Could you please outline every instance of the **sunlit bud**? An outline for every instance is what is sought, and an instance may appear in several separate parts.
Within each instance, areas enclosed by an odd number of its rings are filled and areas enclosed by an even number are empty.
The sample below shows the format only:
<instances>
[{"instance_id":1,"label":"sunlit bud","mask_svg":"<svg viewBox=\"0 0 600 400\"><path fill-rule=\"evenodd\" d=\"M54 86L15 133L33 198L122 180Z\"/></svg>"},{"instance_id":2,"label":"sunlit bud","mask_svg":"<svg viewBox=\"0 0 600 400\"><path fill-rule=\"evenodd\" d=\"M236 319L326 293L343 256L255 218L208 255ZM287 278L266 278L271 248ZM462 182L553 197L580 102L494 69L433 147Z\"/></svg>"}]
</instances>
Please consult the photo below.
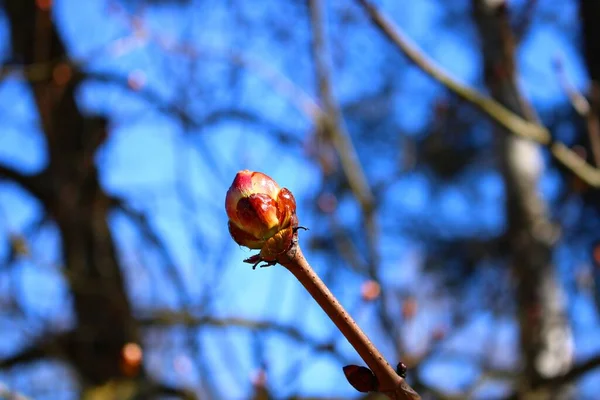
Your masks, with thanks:
<instances>
[{"instance_id":1,"label":"sunlit bud","mask_svg":"<svg viewBox=\"0 0 600 400\"><path fill-rule=\"evenodd\" d=\"M291 192L285 188L280 188L278 184L268 176L262 173L245 170L238 172L226 196L225 206L229 221L228 225L231 236L238 244L253 249L261 249L261 256L263 260L273 260L280 254L288 250L291 244L294 230L298 225L295 200Z\"/></svg>"}]
</instances>

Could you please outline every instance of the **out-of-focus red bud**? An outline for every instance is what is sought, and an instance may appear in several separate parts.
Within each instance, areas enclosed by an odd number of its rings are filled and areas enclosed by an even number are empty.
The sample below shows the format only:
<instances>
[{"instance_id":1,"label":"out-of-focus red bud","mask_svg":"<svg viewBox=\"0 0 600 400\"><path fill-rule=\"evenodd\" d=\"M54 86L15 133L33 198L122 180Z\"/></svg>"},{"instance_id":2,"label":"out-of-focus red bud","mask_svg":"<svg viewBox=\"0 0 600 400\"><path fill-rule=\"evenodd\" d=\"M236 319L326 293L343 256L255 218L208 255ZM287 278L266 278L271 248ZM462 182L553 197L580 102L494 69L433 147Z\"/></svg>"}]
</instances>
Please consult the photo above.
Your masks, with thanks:
<instances>
[{"instance_id":1,"label":"out-of-focus red bud","mask_svg":"<svg viewBox=\"0 0 600 400\"><path fill-rule=\"evenodd\" d=\"M251 379L252 380L252 384L256 387L265 387L267 383L267 373L265 369L261 368L254 372Z\"/></svg>"},{"instance_id":2,"label":"out-of-focus red bud","mask_svg":"<svg viewBox=\"0 0 600 400\"><path fill-rule=\"evenodd\" d=\"M318 198L317 203L320 210L324 213L328 214L332 213L336 210L337 206L337 198L331 193L322 193Z\"/></svg>"},{"instance_id":3,"label":"out-of-focus red bud","mask_svg":"<svg viewBox=\"0 0 600 400\"><path fill-rule=\"evenodd\" d=\"M592 257L594 265L596 268L600 268L600 241L596 242L592 245Z\"/></svg>"},{"instance_id":4,"label":"out-of-focus red bud","mask_svg":"<svg viewBox=\"0 0 600 400\"><path fill-rule=\"evenodd\" d=\"M381 287L376 281L372 280L368 280L361 285L361 295L364 301L371 301L376 300L379 296L381 292Z\"/></svg>"},{"instance_id":5,"label":"out-of-focus red bud","mask_svg":"<svg viewBox=\"0 0 600 400\"><path fill-rule=\"evenodd\" d=\"M446 328L440 326L440 327L435 328L432 333L431 337L433 341L438 341L443 340L446 336L447 333Z\"/></svg>"},{"instance_id":6,"label":"out-of-focus red bud","mask_svg":"<svg viewBox=\"0 0 600 400\"><path fill-rule=\"evenodd\" d=\"M406 298L402 304L401 311L402 315L406 320L410 320L411 319L416 315L417 311L418 304L416 298L412 296L410 296Z\"/></svg>"},{"instance_id":7,"label":"out-of-focus red bud","mask_svg":"<svg viewBox=\"0 0 600 400\"><path fill-rule=\"evenodd\" d=\"M141 367L143 356L143 349L136 343L130 342L125 344L121 350L121 370L124 375L132 377L137 375L139 372Z\"/></svg>"},{"instance_id":8,"label":"out-of-focus red bud","mask_svg":"<svg viewBox=\"0 0 600 400\"><path fill-rule=\"evenodd\" d=\"M295 200L291 192L287 188L282 188L270 177L262 173L244 170L238 172L226 196L225 206L229 221L229 231L233 239L240 245L253 249L261 249L260 257L266 261L274 261L278 255L288 250L291 244L294 230L298 225Z\"/></svg>"}]
</instances>

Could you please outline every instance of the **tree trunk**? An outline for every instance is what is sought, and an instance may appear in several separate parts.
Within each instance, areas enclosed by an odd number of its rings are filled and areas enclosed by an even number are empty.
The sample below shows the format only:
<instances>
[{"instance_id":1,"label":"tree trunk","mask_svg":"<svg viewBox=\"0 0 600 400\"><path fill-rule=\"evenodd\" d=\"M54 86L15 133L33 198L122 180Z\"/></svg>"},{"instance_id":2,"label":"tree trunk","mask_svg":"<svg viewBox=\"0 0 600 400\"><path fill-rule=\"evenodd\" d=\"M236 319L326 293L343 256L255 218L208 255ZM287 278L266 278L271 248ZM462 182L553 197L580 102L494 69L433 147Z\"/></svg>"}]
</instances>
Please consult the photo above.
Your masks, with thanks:
<instances>
[{"instance_id":1,"label":"tree trunk","mask_svg":"<svg viewBox=\"0 0 600 400\"><path fill-rule=\"evenodd\" d=\"M587 71L590 78L590 84L588 90L588 97L590 106L587 118L587 124L589 139L589 147L595 166L600 168L600 39L600 23L600 3L596 0L580 0L579 4L582 27L582 46L583 54ZM596 289L595 294L596 307L600 311L600 260L595 259L594 277ZM588 203L591 203L598 212L600 212L600 191L592 189L588 195ZM598 246L596 242L593 246ZM591 253L595 250L591 248Z\"/></svg>"},{"instance_id":2,"label":"tree trunk","mask_svg":"<svg viewBox=\"0 0 600 400\"><path fill-rule=\"evenodd\" d=\"M48 8L43 9L45 3L32 0L5 0L4 5L9 22L12 41L12 62L25 67L36 64L36 75L25 76L34 96L48 153L49 164L37 177L43 184L42 194L38 196L47 214L56 221L62 241L62 254L73 302L77 327L54 343L54 351L67 359L82 378L83 385L99 385L124 374L120 369L122 348L127 342L137 342L138 336L124 284L107 218L109 209L109 198L100 186L94 160L94 152L105 136L105 121L101 118L83 116L77 104L75 95L82 77L77 69L68 63L68 54Z\"/></svg>"},{"instance_id":3,"label":"tree trunk","mask_svg":"<svg viewBox=\"0 0 600 400\"><path fill-rule=\"evenodd\" d=\"M523 369L522 379L518 382L517 397L525 399L538 399L565 398L565 392L553 393L534 389L540 379L561 375L570 368L572 361L572 336L565 314L564 295L552 263L552 249L556 231L548 219L546 206L538 191L539 178L543 170L543 161L538 145L501 131L498 136L498 150L500 158L500 166L505 188L507 232L511 249L510 260L511 275L515 279L517 316L520 328L520 347ZM495 99L516 114L533 121L536 117L519 92L515 67L515 43L509 23L506 1L473 0L474 15L480 34L486 84Z\"/></svg>"}]
</instances>

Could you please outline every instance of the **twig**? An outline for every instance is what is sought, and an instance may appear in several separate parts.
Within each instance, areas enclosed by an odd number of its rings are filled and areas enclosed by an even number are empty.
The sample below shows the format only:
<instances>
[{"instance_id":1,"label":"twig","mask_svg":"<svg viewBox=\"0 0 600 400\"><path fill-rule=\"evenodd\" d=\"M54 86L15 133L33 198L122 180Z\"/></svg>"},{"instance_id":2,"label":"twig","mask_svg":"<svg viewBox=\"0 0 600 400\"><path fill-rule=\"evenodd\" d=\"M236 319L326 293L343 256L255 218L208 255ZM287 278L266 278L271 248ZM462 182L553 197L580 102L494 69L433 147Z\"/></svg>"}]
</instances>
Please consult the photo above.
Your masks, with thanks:
<instances>
[{"instance_id":1,"label":"twig","mask_svg":"<svg viewBox=\"0 0 600 400\"><path fill-rule=\"evenodd\" d=\"M600 128L597 113L585 96L574 87L568 80L561 61L558 57L555 63L555 69L561 86L567 95L573 107L578 114L586 120L589 140L595 166L600 167ZM594 89L592 86L592 99L594 95Z\"/></svg>"},{"instance_id":2,"label":"twig","mask_svg":"<svg viewBox=\"0 0 600 400\"><path fill-rule=\"evenodd\" d=\"M531 27L534 17L535 10L538 2L538 0L527 0L527 1L524 7L523 13L520 18L514 30L514 35L517 41L521 41Z\"/></svg>"},{"instance_id":3,"label":"twig","mask_svg":"<svg viewBox=\"0 0 600 400\"><path fill-rule=\"evenodd\" d=\"M368 14L371 20L416 66L460 97L475 106L486 115L513 134L549 147L552 155L561 163L589 185L595 187L600 187L600 169L594 168L573 151L563 144L553 141L549 131L541 125L526 121L491 98L459 82L429 58L391 21L366 0L357 0Z\"/></svg>"},{"instance_id":4,"label":"twig","mask_svg":"<svg viewBox=\"0 0 600 400\"><path fill-rule=\"evenodd\" d=\"M549 144L551 140L549 132L543 127L525 120L512 112L491 98L459 82L434 61L423 53L392 21L378 11L376 7L372 5L366 0L357 0L364 7L371 19L382 32L418 67L433 78L441 83L457 95L475 106L488 115L496 122L517 135L544 144Z\"/></svg>"},{"instance_id":5,"label":"twig","mask_svg":"<svg viewBox=\"0 0 600 400\"><path fill-rule=\"evenodd\" d=\"M313 39L313 55L315 59L315 66L321 100L325 111L320 122L317 118L317 123L322 123L325 133L330 135L330 139L336 150L340 159L341 165L352 191L367 215L374 209L374 198L363 170L358 159L358 155L345 126L341 113L340 108L335 99L331 83L330 73L322 21L322 6L318 0L310 0L309 5L311 17L311 24Z\"/></svg>"},{"instance_id":6,"label":"twig","mask_svg":"<svg viewBox=\"0 0 600 400\"><path fill-rule=\"evenodd\" d=\"M570 370L563 375L545 379L538 383L541 386L549 385L553 386L557 386L565 384L573 381L585 374L595 369L600 367L600 354L592 357L587 360L574 365Z\"/></svg>"},{"instance_id":7,"label":"twig","mask_svg":"<svg viewBox=\"0 0 600 400\"><path fill-rule=\"evenodd\" d=\"M387 395L390 399L405 400L415 400L421 398L394 370L357 324L342 306L309 264L303 255L295 235L291 248L277 259L279 263L289 270L300 282L325 312L355 349L377 378L378 382L378 391Z\"/></svg>"},{"instance_id":8,"label":"twig","mask_svg":"<svg viewBox=\"0 0 600 400\"><path fill-rule=\"evenodd\" d=\"M320 97L325 112L317 122L322 124L325 138L331 141L339 157L343 172L354 196L360 205L364 220L365 234L368 251L367 273L372 280L380 282L378 271L380 260L378 245L379 241L379 228L375 212L375 198L346 127L339 105L333 93L331 74L329 62L329 54L325 40L323 6L320 0L308 0L313 38L312 47ZM395 324L387 313L388 307L387 302L388 298L382 285L382 290L378 309L378 313L382 326L392 339L392 342L397 353L401 352L399 343L395 338Z\"/></svg>"},{"instance_id":9,"label":"twig","mask_svg":"<svg viewBox=\"0 0 600 400\"><path fill-rule=\"evenodd\" d=\"M219 318L208 316L195 316L188 312L158 311L153 312L151 316L139 318L139 323L145 327L157 327L182 325L189 327L195 327L208 326L220 328L236 327L243 328L253 331L259 331L276 333L281 334L301 343L305 343L315 351L320 351L328 353L341 362L347 362L346 358L340 353L335 348L331 343L319 341L311 337L306 335L296 327L278 324L277 322L244 319L245 318L229 317Z\"/></svg>"},{"instance_id":10,"label":"twig","mask_svg":"<svg viewBox=\"0 0 600 400\"><path fill-rule=\"evenodd\" d=\"M161 238L152 228L148 215L143 212L133 209L126 200L115 196L111 198L111 205L118 209L136 225L140 233L156 250L167 268L167 272L170 277L179 297L181 305L184 306L192 302L188 292L185 279L182 276L176 264L167 247Z\"/></svg>"},{"instance_id":11,"label":"twig","mask_svg":"<svg viewBox=\"0 0 600 400\"><path fill-rule=\"evenodd\" d=\"M43 179L40 174L34 175L26 175L7 165L0 164L0 181L7 180L11 181L17 184L32 195L41 201L44 202L46 198L46 194L43 185Z\"/></svg>"},{"instance_id":12,"label":"twig","mask_svg":"<svg viewBox=\"0 0 600 400\"><path fill-rule=\"evenodd\" d=\"M557 56L554 61L554 67L560 86L568 97L575 111L582 117L587 117L590 110L590 105L586 98L569 82L561 58Z\"/></svg>"},{"instance_id":13,"label":"twig","mask_svg":"<svg viewBox=\"0 0 600 400\"><path fill-rule=\"evenodd\" d=\"M594 157L594 161L597 168L600 168L600 114L599 116L600 90L596 83L592 83L591 96L592 105L588 114L587 119L588 134L590 141L590 146Z\"/></svg>"}]
</instances>

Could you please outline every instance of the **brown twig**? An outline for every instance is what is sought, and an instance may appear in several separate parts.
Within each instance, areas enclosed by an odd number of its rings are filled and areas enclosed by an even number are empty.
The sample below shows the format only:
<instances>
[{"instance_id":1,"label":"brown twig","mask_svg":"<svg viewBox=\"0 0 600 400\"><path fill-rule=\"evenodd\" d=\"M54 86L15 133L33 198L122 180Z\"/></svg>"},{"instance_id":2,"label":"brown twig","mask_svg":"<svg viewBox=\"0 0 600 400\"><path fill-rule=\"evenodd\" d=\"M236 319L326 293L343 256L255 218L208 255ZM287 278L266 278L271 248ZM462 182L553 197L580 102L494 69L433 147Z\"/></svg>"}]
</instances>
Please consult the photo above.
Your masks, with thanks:
<instances>
[{"instance_id":1,"label":"brown twig","mask_svg":"<svg viewBox=\"0 0 600 400\"><path fill-rule=\"evenodd\" d=\"M313 38L312 45L313 54L315 61L315 72L318 83L319 96L323 105L324 113L317 115L321 119L315 119L316 123L323 124L324 131L335 148L338 154L342 168L352 191L364 212L365 216L371 215L374 208L374 197L363 169L361 165L354 145L346 128L340 107L334 96L331 81L331 74L323 24L322 3L317 0L310 0L309 5L311 17L311 26Z\"/></svg>"},{"instance_id":2,"label":"brown twig","mask_svg":"<svg viewBox=\"0 0 600 400\"><path fill-rule=\"evenodd\" d=\"M576 112L582 117L587 117L590 110L590 104L583 94L579 92L575 86L569 81L561 58L557 56L554 62L554 68L559 84L569 99Z\"/></svg>"},{"instance_id":3,"label":"brown twig","mask_svg":"<svg viewBox=\"0 0 600 400\"><path fill-rule=\"evenodd\" d=\"M581 117L585 119L587 123L589 140L594 163L596 167L600 166L600 126L597 113L585 96L574 87L569 81L560 58L555 61L555 69L561 86L568 97L574 109ZM592 85L591 96L594 101L594 85Z\"/></svg>"},{"instance_id":4,"label":"brown twig","mask_svg":"<svg viewBox=\"0 0 600 400\"><path fill-rule=\"evenodd\" d=\"M312 268L305 258L298 243L297 236L295 236L291 247L286 253L279 257L277 261L291 272L300 282L325 312L355 349L377 378L379 386L379 392L386 394L390 399L416 400L421 398L394 370L357 324L347 312Z\"/></svg>"},{"instance_id":5,"label":"brown twig","mask_svg":"<svg viewBox=\"0 0 600 400\"><path fill-rule=\"evenodd\" d=\"M323 112L315 122L322 125L322 136L333 145L341 163L342 170L350 188L361 209L364 223L365 241L367 245L368 253L366 269L370 279L380 283L379 272L380 256L378 248L380 231L375 210L376 206L373 191L369 183L345 123L340 106L334 95L330 57L325 34L325 23L324 6L320 0L309 0L308 5L310 14L312 37L312 49L315 65L315 73L318 84L319 98L323 105ZM381 324L385 331L391 338L396 353L401 353L400 343L395 339L396 333L395 324L388 314L388 298L384 285L380 285L381 289L380 300L378 304L378 313Z\"/></svg>"}]
</instances>

